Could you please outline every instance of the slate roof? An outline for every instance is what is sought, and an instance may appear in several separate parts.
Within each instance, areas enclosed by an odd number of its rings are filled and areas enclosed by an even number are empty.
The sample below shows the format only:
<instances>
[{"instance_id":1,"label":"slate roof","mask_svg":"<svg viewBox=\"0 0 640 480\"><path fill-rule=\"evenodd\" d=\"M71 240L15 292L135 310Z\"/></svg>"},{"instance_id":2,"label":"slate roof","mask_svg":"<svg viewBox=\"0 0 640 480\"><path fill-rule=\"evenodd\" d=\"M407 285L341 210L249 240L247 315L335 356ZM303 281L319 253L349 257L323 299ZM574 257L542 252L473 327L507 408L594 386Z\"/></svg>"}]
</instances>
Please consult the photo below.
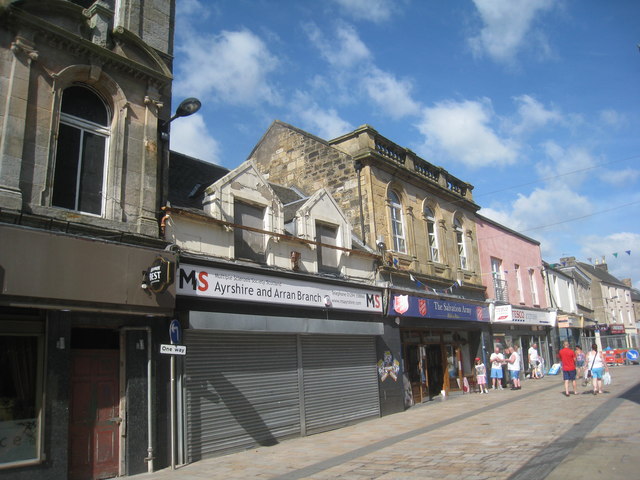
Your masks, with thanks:
<instances>
[{"instance_id":1,"label":"slate roof","mask_svg":"<svg viewBox=\"0 0 640 480\"><path fill-rule=\"evenodd\" d=\"M576 262L584 271L603 282L610 284L618 285L623 287L628 288L628 286L605 270L596 266L586 263L580 262Z\"/></svg>"},{"instance_id":2,"label":"slate roof","mask_svg":"<svg viewBox=\"0 0 640 480\"><path fill-rule=\"evenodd\" d=\"M168 181L169 185L168 198L169 204L174 207L193 208L203 211L204 190L209 186L230 172L229 170L223 167L200 160L171 150L170 154L169 173L169 177Z\"/></svg>"}]
</instances>

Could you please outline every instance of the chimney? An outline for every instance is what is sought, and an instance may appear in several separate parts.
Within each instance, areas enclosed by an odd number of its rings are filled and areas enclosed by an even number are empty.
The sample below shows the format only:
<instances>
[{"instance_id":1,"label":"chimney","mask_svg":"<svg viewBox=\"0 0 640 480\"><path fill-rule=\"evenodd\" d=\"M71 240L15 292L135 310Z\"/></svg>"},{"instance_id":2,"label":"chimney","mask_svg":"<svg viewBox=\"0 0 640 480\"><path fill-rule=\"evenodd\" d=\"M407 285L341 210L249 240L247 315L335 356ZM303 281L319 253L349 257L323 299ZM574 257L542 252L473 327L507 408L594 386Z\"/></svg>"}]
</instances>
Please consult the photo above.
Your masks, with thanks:
<instances>
[{"instance_id":1,"label":"chimney","mask_svg":"<svg viewBox=\"0 0 640 480\"><path fill-rule=\"evenodd\" d=\"M622 279L622 283L623 283L630 288L632 288L633 287L632 282L633 281L629 278L625 278L627 279Z\"/></svg>"},{"instance_id":2,"label":"chimney","mask_svg":"<svg viewBox=\"0 0 640 480\"><path fill-rule=\"evenodd\" d=\"M598 268L605 271L606 272L608 272L608 267L604 260L601 262L595 265L596 267L597 268Z\"/></svg>"},{"instance_id":3,"label":"chimney","mask_svg":"<svg viewBox=\"0 0 640 480\"><path fill-rule=\"evenodd\" d=\"M576 262L574 261L576 260L574 256L570 256L572 257L564 257L560 258L560 263L562 263L564 265L570 266L574 266Z\"/></svg>"}]
</instances>

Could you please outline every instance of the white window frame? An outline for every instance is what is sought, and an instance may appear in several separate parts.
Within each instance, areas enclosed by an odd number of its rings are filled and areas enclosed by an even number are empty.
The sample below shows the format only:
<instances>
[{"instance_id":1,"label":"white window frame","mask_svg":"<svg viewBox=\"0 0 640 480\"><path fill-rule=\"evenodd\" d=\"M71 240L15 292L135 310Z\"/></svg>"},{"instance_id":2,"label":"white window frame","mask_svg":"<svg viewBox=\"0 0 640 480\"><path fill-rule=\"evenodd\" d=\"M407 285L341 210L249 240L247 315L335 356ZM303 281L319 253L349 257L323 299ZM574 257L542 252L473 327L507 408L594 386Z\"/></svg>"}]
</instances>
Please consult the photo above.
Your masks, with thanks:
<instances>
[{"instance_id":1,"label":"white window frame","mask_svg":"<svg viewBox=\"0 0 640 480\"><path fill-rule=\"evenodd\" d=\"M426 206L423 211L425 218L427 234L429 257L432 261L438 263L440 262L438 237L437 230L437 223L434 212L430 207Z\"/></svg>"},{"instance_id":2,"label":"white window frame","mask_svg":"<svg viewBox=\"0 0 640 480\"><path fill-rule=\"evenodd\" d=\"M524 294L521 275L520 266L521 265L515 264L514 263L514 267L516 278L517 291L519 302L519 303L524 304Z\"/></svg>"},{"instance_id":3,"label":"white window frame","mask_svg":"<svg viewBox=\"0 0 640 480\"><path fill-rule=\"evenodd\" d=\"M468 270L468 259L467 254L466 243L464 237L464 232L461 220L457 216L454 219L454 231L456 238L460 268L464 270Z\"/></svg>"},{"instance_id":4,"label":"white window frame","mask_svg":"<svg viewBox=\"0 0 640 480\"><path fill-rule=\"evenodd\" d=\"M535 305L539 305L539 303L537 285L535 281L535 271L532 267L532 269L529 269L529 275L531 291L532 299L532 305L537 306Z\"/></svg>"},{"instance_id":5,"label":"white window frame","mask_svg":"<svg viewBox=\"0 0 640 480\"><path fill-rule=\"evenodd\" d=\"M393 242L393 250L399 253L407 253L406 244L404 215L402 206L399 195L391 189L388 194L389 209L391 225L391 234Z\"/></svg>"}]
</instances>

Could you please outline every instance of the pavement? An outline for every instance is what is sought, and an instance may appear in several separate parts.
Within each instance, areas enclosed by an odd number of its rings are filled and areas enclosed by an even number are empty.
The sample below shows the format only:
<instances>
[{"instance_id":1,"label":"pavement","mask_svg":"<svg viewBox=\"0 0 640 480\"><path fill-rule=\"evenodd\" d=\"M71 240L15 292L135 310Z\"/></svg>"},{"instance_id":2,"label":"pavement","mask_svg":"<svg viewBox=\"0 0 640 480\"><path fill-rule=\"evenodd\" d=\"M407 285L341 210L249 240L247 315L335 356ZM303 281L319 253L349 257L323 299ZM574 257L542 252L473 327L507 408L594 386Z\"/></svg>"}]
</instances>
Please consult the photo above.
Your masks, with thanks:
<instances>
[{"instance_id":1,"label":"pavement","mask_svg":"<svg viewBox=\"0 0 640 480\"><path fill-rule=\"evenodd\" d=\"M640 478L640 366L611 367L612 382L601 395L592 395L592 386L584 387L579 383L579 395L565 396L562 375L522 381L522 390L491 391L487 394L464 394L417 405L403 412L362 422L340 429L310 436L290 439L270 447L261 447L227 455L204 459L189 465L128 477L137 480L162 480L243 479L269 480L328 479L355 480L465 479L470 480L494 479L631 480Z\"/></svg>"}]
</instances>

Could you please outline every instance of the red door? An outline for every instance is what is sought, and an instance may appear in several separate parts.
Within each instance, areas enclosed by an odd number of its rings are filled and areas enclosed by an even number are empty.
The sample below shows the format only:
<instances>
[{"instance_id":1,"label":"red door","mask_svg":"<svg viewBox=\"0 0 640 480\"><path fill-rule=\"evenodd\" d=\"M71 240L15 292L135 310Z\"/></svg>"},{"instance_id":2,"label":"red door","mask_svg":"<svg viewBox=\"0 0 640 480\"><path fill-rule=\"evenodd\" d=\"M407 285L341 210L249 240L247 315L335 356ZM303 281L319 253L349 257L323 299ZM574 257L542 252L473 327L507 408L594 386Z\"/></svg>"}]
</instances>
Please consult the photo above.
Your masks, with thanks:
<instances>
[{"instance_id":1,"label":"red door","mask_svg":"<svg viewBox=\"0 0 640 480\"><path fill-rule=\"evenodd\" d=\"M91 480L109 478L118 476L119 450L119 352L110 350L74 350L72 356L71 399L69 438L69 480Z\"/></svg>"}]
</instances>

